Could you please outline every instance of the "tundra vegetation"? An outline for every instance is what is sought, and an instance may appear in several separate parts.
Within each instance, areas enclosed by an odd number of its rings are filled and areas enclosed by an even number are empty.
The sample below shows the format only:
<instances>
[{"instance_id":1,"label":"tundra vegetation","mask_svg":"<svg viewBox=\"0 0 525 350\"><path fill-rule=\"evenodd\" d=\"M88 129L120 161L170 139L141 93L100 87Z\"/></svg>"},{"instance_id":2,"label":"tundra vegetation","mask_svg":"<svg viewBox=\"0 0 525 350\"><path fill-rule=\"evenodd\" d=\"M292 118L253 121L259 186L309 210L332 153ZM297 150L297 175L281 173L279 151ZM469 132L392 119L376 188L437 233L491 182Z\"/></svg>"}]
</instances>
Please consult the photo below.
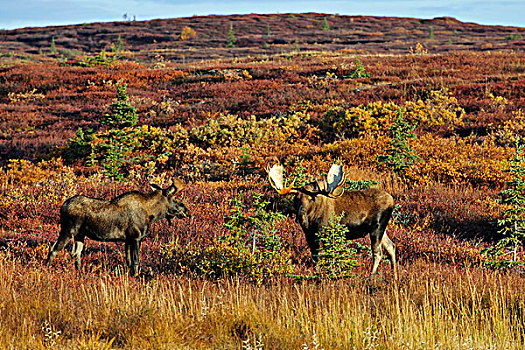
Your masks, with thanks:
<instances>
[{"instance_id":1,"label":"tundra vegetation","mask_svg":"<svg viewBox=\"0 0 525 350\"><path fill-rule=\"evenodd\" d=\"M0 59L0 155L0 348L137 349L151 348L318 349L521 349L525 347L525 282L523 236L523 144L525 140L524 57L517 34L523 35L523 28L484 27L448 19L422 20L333 16L316 14L292 14L264 16L200 17L169 21L132 22L0 31ZM396 248L398 279L394 279L387 260L371 279L370 238L347 241L341 214L320 231L319 263L314 264L307 240L294 214L291 198L281 198L269 185L265 168L278 162L297 188L305 186L336 163L345 165L347 191L371 187L393 195L395 206L386 231ZM152 182L166 189L177 176L188 185L176 198L186 205L192 217L154 222L140 250L141 271L135 279L123 272L125 243L85 240L82 275L76 271L68 243L48 267L43 263L60 230L60 206L69 198L78 195L109 200L129 191L148 192ZM235 23L235 47L226 48L228 23ZM197 34L181 41L184 27L191 27ZM326 16L331 30L323 31L320 24ZM85 35L101 38L86 44ZM52 37L57 53L48 52ZM269 23L273 33L264 37ZM434 38L427 38L431 25Z\"/></svg>"}]
</instances>

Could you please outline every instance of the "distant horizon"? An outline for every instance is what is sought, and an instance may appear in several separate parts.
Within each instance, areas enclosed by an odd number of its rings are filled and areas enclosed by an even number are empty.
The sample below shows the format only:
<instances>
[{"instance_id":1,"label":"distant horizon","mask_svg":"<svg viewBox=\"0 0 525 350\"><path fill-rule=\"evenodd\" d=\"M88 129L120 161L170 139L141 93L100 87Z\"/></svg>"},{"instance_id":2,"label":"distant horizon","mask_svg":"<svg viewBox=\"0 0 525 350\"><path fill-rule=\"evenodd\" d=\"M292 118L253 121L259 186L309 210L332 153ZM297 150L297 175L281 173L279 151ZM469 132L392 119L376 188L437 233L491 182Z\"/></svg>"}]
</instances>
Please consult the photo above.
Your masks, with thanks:
<instances>
[{"instance_id":1,"label":"distant horizon","mask_svg":"<svg viewBox=\"0 0 525 350\"><path fill-rule=\"evenodd\" d=\"M525 0L506 0L498 2L482 0L443 0L438 3L413 0L371 0L366 2L337 0L324 1L302 0L290 0L284 3L273 0L263 2L259 1L235 0L222 3L212 2L208 0L194 0L190 5L187 1L175 0L119 0L110 2L103 0L32 0L22 1L0 0L0 6L4 9L0 14L0 29L15 29L29 27L38 27L72 25L101 22L114 22L129 20L145 21L149 20L182 18L195 16L226 15L305 13L310 12L351 16L367 16L430 19L438 17L452 17L462 22L470 22L482 25L491 25L525 27Z\"/></svg>"},{"instance_id":2,"label":"distant horizon","mask_svg":"<svg viewBox=\"0 0 525 350\"><path fill-rule=\"evenodd\" d=\"M450 15L436 16L431 18L423 17L406 16L386 15L360 14L327 13L314 11L307 11L303 12L293 12L271 13L242 13L220 14L215 13L205 14L194 14L190 16L168 17L163 17L143 19L136 18L132 15L126 19L104 20L96 20L87 22L67 23L58 24L40 25L26 26L14 28L4 28L0 27L0 30L12 30L28 28L40 28L49 27L70 26L90 24L101 23L126 22L127 21L144 21L165 20L196 17L219 16L227 16L264 15L296 14L304 14L313 13L324 14L328 16L335 15L340 16L357 17L361 16L366 17L374 17L397 18L403 19L404 18L410 18L424 20L430 20L440 18L452 18L463 23L472 23L484 26L497 26L510 27L525 28L525 26L521 26L501 24L489 24L463 20Z\"/></svg>"}]
</instances>

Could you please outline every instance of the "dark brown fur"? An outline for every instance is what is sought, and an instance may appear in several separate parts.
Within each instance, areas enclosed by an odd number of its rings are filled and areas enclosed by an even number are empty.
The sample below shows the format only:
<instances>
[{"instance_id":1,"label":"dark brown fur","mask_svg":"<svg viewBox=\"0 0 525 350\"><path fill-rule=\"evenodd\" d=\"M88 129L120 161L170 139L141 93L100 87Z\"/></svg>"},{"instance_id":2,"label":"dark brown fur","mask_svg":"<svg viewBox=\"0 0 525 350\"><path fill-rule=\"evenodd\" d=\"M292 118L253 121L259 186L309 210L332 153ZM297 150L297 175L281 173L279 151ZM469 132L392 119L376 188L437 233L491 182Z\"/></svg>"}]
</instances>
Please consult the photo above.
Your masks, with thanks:
<instances>
[{"instance_id":1,"label":"dark brown fur","mask_svg":"<svg viewBox=\"0 0 525 350\"><path fill-rule=\"evenodd\" d=\"M344 213L341 223L345 224L349 230L346 238L350 240L364 237L369 234L370 236L373 255L372 274L375 273L382 257L382 249L384 247L393 267L394 274L397 278L395 247L385 232L386 227L391 217L394 205L394 201L391 195L385 191L373 188L355 191L345 191L342 196L333 198L318 193L319 185L315 182L302 188L296 189L294 203L297 219L303 230L314 260L316 260L319 248L318 233L323 227L328 225L330 220Z\"/></svg>"},{"instance_id":2,"label":"dark brown fur","mask_svg":"<svg viewBox=\"0 0 525 350\"><path fill-rule=\"evenodd\" d=\"M165 218L170 219L174 217L182 218L188 216L188 210L185 205L176 201L174 196L183 188L184 184L176 179L175 184L165 189L153 184L151 186L154 191L147 193L133 191L127 192L109 201L78 195L70 198L64 202L60 209L60 218L61 230L57 240L50 250L46 263L50 263L67 242L74 238L72 254L76 259L76 268L81 269L81 255L83 250L85 237L99 241L125 241L126 261L131 275L136 275L139 268L139 259L140 245L146 236L151 224Z\"/></svg>"}]
</instances>

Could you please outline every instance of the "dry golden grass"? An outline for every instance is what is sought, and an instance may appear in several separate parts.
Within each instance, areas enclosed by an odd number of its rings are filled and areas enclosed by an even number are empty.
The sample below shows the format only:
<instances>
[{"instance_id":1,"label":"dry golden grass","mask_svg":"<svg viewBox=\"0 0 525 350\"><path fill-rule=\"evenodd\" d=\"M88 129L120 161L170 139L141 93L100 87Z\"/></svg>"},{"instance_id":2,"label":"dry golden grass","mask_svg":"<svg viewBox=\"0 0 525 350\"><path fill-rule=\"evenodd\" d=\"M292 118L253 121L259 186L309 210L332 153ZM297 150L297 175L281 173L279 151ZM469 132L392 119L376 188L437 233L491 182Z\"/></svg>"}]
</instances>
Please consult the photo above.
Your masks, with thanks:
<instances>
[{"instance_id":1,"label":"dry golden grass","mask_svg":"<svg viewBox=\"0 0 525 350\"><path fill-rule=\"evenodd\" d=\"M46 348L91 349L114 348L139 349L216 349L263 348L268 349L522 349L525 345L523 337L525 330L525 280L523 276L474 269L468 270L420 262L404 267L398 283L393 283L389 277L377 276L371 281L363 277L344 282L319 283L281 279L262 286L236 279L213 282L177 276L159 277L148 281L105 275L78 275L73 271L66 271L37 266L27 267L4 255L0 260L0 349L31 349Z\"/></svg>"}]
</instances>

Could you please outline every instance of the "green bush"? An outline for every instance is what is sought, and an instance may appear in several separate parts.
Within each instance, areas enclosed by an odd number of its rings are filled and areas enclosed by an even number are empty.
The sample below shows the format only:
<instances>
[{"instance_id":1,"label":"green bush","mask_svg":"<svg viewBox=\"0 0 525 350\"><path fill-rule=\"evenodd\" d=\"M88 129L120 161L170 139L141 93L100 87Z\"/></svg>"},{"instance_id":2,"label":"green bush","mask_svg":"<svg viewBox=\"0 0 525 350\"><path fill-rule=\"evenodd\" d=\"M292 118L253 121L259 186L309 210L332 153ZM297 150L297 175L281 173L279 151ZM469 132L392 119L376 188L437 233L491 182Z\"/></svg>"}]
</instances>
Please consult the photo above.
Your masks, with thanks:
<instances>
[{"instance_id":1,"label":"green bush","mask_svg":"<svg viewBox=\"0 0 525 350\"><path fill-rule=\"evenodd\" d=\"M324 227L318 234L320 244L320 248L318 253L317 276L323 279L338 279L351 277L355 275L353 272L354 267L360 264L357 260L357 249L348 246L348 239L345 237L348 232L348 228L340 222L345 213L343 213L334 219L330 219L329 225Z\"/></svg>"},{"instance_id":2,"label":"green bush","mask_svg":"<svg viewBox=\"0 0 525 350\"><path fill-rule=\"evenodd\" d=\"M94 133L92 129L88 129L85 133L81 128L77 129L75 137L69 139L67 144L62 153L64 160L68 162L73 162L87 159L91 153L91 141L92 143Z\"/></svg>"},{"instance_id":3,"label":"green bush","mask_svg":"<svg viewBox=\"0 0 525 350\"><path fill-rule=\"evenodd\" d=\"M342 76L342 78L347 78L351 79L360 78L370 77L370 74L366 72L364 67L362 63L359 59L355 59L354 68L350 73L350 74Z\"/></svg>"},{"instance_id":4,"label":"green bush","mask_svg":"<svg viewBox=\"0 0 525 350\"><path fill-rule=\"evenodd\" d=\"M282 214L267 211L266 208L269 202L263 199L263 195L255 193L253 199L253 207L249 208L239 199L234 199L229 216L225 218L225 226L227 233L202 249L190 245L186 247L180 247L176 242L163 246L162 254L171 268L185 272L190 272L210 278L219 278L240 275L248 277L260 283L272 275L291 273L293 268L291 261L290 252L286 251L277 232L277 224L285 218Z\"/></svg>"},{"instance_id":5,"label":"green bush","mask_svg":"<svg viewBox=\"0 0 525 350\"><path fill-rule=\"evenodd\" d=\"M62 156L69 161L81 160L93 165L100 165L105 175L118 181L122 181L132 170L151 175L160 168L169 165L169 159L175 157L182 157L183 151L187 149L189 138L188 132L180 125L173 126L171 130L145 125L137 126L138 117L136 113L136 108L129 103L129 98L126 92L126 84L117 85L117 100L109 106L111 112L105 115L105 119L102 123L110 128L94 132L89 129L86 133L82 129L77 130L76 136L70 139L67 145L62 151Z\"/></svg>"},{"instance_id":6,"label":"green bush","mask_svg":"<svg viewBox=\"0 0 525 350\"><path fill-rule=\"evenodd\" d=\"M362 180L356 181L346 179L344 189L347 190L359 190L366 189L371 187L376 186L381 184L381 182L374 180Z\"/></svg>"},{"instance_id":7,"label":"green bush","mask_svg":"<svg viewBox=\"0 0 525 350\"><path fill-rule=\"evenodd\" d=\"M289 141L298 138L302 135L302 129L306 129L306 122L308 119L302 112L297 112L284 116L279 116L258 120L253 116L247 119L243 119L231 114L220 114L217 118L208 120L205 124L191 129L189 133L190 142L203 148L207 148L213 146L231 146L235 141L237 146L250 145L271 141Z\"/></svg>"},{"instance_id":8,"label":"green bush","mask_svg":"<svg viewBox=\"0 0 525 350\"><path fill-rule=\"evenodd\" d=\"M502 198L500 201L505 207L499 220L498 219L499 232L503 237L496 245L487 250L488 255L494 257L504 257L508 253L512 254L512 260L508 259L501 259L490 262L497 266L511 266L517 262L517 251L520 246L525 246L525 154L524 156L525 147L516 143L516 150L507 170L511 175L512 179L507 182L508 188L500 192Z\"/></svg>"}]
</instances>

